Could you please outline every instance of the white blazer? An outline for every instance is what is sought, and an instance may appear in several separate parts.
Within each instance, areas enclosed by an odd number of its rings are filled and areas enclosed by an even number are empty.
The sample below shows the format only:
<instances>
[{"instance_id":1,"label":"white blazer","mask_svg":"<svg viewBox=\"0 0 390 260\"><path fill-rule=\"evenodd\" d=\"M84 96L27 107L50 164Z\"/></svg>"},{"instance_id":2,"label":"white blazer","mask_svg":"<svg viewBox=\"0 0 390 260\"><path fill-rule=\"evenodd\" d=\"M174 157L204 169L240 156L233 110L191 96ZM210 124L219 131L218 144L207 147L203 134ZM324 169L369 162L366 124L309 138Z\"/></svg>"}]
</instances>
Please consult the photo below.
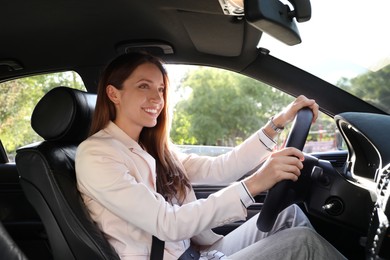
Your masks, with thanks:
<instances>
[{"instance_id":1,"label":"white blazer","mask_svg":"<svg viewBox=\"0 0 390 260\"><path fill-rule=\"evenodd\" d=\"M241 184L235 183L211 195L206 199L197 200L193 189L189 190L187 198L183 205L170 205L156 190L156 179L155 160L134 141L111 121L107 127L87 139L79 146L76 156L76 172L78 188L93 220L94 220L122 259L149 259L153 235L165 241L164 259L177 259L189 245L189 239L200 245L211 245L221 238L210 230L215 227L246 218L246 208L242 205L238 188ZM266 147L259 139L259 135L254 134L244 142L225 155L214 158L202 156L177 154L189 179L193 183L218 184L229 184L235 181L260 164L270 154Z\"/></svg>"}]
</instances>

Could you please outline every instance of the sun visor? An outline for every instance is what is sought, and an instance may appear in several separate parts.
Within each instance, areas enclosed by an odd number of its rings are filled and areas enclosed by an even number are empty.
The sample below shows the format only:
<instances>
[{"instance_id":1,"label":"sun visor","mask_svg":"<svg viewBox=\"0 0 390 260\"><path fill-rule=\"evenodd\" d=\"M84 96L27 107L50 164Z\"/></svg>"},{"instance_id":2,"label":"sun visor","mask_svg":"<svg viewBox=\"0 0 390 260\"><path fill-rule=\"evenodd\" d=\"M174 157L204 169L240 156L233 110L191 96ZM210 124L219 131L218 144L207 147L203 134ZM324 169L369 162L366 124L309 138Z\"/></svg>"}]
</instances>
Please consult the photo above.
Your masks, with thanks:
<instances>
[{"instance_id":1,"label":"sun visor","mask_svg":"<svg viewBox=\"0 0 390 260\"><path fill-rule=\"evenodd\" d=\"M245 22L243 18L214 14L183 11L179 11L181 21L186 29L191 40L198 51L203 53L223 56L232 57L239 56L243 47L245 36L244 38L245 28Z\"/></svg>"}]
</instances>

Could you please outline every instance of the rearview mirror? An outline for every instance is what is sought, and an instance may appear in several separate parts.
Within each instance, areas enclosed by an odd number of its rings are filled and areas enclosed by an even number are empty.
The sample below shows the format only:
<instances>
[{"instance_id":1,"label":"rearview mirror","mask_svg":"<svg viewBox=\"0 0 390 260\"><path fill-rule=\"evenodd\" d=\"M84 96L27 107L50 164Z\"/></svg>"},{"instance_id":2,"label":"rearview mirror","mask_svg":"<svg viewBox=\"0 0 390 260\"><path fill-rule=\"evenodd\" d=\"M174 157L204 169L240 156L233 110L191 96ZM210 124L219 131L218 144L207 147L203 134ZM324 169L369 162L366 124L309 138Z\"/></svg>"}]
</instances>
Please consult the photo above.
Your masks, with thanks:
<instances>
[{"instance_id":1,"label":"rearview mirror","mask_svg":"<svg viewBox=\"0 0 390 260\"><path fill-rule=\"evenodd\" d=\"M285 4L278 0L244 0L244 7L245 17L248 22L258 29L268 34L282 42L288 45L295 45L301 43L301 38L295 21L302 22L310 20L311 16L311 9L310 0L288 0L294 9L290 9L290 5Z\"/></svg>"}]
</instances>

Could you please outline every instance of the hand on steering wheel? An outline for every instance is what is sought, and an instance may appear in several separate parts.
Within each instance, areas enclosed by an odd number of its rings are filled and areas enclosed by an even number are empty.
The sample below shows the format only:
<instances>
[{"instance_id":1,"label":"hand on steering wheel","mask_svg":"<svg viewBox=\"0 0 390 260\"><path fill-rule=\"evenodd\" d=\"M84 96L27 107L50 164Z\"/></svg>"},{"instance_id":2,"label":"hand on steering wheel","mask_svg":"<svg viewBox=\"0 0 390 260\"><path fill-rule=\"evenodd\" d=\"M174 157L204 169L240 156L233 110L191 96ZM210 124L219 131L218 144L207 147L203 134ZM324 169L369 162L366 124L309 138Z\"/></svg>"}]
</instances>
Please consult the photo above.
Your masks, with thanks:
<instances>
[{"instance_id":1,"label":"hand on steering wheel","mask_svg":"<svg viewBox=\"0 0 390 260\"><path fill-rule=\"evenodd\" d=\"M258 229L264 232L270 231L274 224L278 214L287 207L291 205L295 202L294 192L289 192L291 191L290 187L295 183L289 180L285 180L280 182L275 185L269 190L258 219L257 224ZM308 108L302 108L297 114L293 123L292 128L287 138L286 147L294 147L302 151L310 128L312 122L313 116L312 110Z\"/></svg>"}]
</instances>

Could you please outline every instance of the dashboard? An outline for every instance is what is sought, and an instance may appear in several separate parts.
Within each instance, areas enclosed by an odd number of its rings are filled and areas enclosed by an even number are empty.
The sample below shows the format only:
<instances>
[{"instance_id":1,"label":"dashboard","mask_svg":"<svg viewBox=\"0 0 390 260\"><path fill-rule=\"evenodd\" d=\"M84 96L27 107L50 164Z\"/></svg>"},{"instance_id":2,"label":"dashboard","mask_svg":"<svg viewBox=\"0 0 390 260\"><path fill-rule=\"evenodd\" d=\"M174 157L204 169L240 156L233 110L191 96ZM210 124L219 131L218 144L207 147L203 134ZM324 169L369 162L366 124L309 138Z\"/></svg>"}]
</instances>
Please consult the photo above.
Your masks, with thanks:
<instances>
[{"instance_id":1,"label":"dashboard","mask_svg":"<svg viewBox=\"0 0 390 260\"><path fill-rule=\"evenodd\" d=\"M358 186L366 190L370 194L373 204L369 218L369 222L366 243L366 249L367 259L390 259L390 233L389 229L390 209L390 189L388 188L390 180L390 140L389 136L390 128L390 116L377 114L348 112L335 116L336 123L348 147L348 158L344 169L341 174L348 179L351 184ZM355 200L359 200L359 196L356 196ZM353 193L351 195L359 195Z\"/></svg>"}]
</instances>

